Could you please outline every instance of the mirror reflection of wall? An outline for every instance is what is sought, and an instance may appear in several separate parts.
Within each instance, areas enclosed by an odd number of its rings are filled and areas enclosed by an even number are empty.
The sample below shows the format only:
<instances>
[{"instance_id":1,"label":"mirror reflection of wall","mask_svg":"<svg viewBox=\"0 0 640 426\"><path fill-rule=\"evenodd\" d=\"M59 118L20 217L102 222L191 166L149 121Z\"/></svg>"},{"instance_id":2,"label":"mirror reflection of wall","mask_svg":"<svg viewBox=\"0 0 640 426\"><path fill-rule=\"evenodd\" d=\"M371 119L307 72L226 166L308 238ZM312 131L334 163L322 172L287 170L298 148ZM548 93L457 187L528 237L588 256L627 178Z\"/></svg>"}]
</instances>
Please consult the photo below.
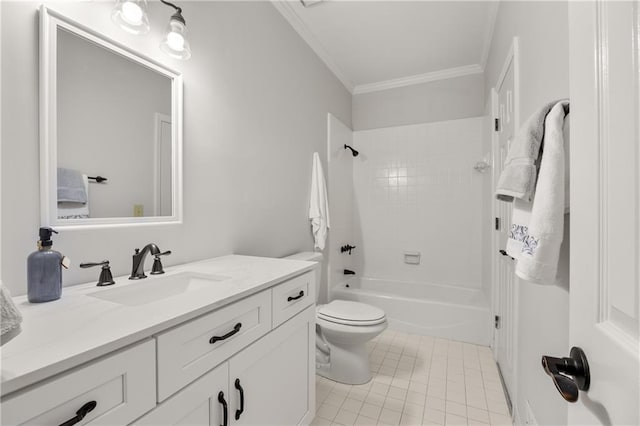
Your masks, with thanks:
<instances>
[{"instance_id":1,"label":"mirror reflection of wall","mask_svg":"<svg viewBox=\"0 0 640 426\"><path fill-rule=\"evenodd\" d=\"M57 112L57 166L66 178L58 184L58 216L73 218L100 218L146 216L170 216L172 203L171 79L71 32L58 27L57 34L56 106ZM87 190L87 202L61 202L62 196L74 193L74 184L81 194L83 185ZM108 179L101 183L85 178L89 176L101 176ZM71 190L65 192L61 186L69 185Z\"/></svg>"}]
</instances>

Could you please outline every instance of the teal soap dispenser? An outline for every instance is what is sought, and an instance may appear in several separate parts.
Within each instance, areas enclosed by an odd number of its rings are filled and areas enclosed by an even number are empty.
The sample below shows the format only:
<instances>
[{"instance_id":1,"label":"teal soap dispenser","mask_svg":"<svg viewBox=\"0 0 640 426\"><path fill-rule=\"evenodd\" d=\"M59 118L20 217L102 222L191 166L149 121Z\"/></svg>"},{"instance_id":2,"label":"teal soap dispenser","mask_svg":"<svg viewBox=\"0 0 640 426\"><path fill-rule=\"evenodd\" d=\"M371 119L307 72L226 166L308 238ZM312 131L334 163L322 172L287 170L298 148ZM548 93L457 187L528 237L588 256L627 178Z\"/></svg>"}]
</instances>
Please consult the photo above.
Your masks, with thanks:
<instances>
[{"instance_id":1,"label":"teal soap dispenser","mask_svg":"<svg viewBox=\"0 0 640 426\"><path fill-rule=\"evenodd\" d=\"M38 250L30 254L27 259L27 272L28 300L32 303L38 303L56 300L61 297L62 285L62 267L68 268L68 259L59 252L52 250L52 241L51 239L52 233L58 233L49 227L41 227L39 231L40 240L38 242Z\"/></svg>"}]
</instances>

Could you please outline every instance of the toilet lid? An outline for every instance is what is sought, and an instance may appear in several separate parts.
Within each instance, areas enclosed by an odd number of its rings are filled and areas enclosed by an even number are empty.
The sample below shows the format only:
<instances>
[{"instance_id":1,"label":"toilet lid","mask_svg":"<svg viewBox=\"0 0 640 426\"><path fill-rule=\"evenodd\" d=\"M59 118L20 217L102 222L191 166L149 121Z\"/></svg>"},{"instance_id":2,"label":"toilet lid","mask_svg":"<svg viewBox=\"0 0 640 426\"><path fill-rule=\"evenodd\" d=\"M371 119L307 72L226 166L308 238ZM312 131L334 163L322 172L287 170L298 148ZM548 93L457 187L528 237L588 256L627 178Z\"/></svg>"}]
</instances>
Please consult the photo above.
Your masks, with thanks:
<instances>
[{"instance_id":1,"label":"toilet lid","mask_svg":"<svg viewBox=\"0 0 640 426\"><path fill-rule=\"evenodd\" d=\"M382 309L363 303L341 300L335 300L318 308L317 313L318 317L333 322L342 323L352 325L373 325L381 323L386 320L385 313Z\"/></svg>"}]
</instances>

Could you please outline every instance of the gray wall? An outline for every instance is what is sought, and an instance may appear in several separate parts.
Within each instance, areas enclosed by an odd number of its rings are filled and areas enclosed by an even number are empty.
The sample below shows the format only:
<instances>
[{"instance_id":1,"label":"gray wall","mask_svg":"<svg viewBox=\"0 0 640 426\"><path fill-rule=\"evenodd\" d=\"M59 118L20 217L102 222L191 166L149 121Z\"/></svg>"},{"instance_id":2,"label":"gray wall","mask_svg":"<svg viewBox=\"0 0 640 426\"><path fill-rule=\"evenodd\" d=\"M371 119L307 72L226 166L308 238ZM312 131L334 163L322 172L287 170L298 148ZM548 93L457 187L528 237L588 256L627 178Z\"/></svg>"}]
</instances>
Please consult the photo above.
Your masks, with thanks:
<instances>
[{"instance_id":1,"label":"gray wall","mask_svg":"<svg viewBox=\"0 0 640 426\"><path fill-rule=\"evenodd\" d=\"M485 88L487 95L497 81L513 37L518 35L520 46L520 119L521 123L545 102L569 96L569 52L568 29L568 5L566 1L551 2L501 2L499 9L489 57L485 73ZM569 260L568 233L566 232L559 267L562 284L543 286L518 280L520 302L516 309L519 323L517 335L519 340L517 351L517 401L513 401L522 417L526 414L526 400L530 404L539 425L567 424L567 404L558 394L549 378L545 375L540 365L540 355L566 356L568 352L569 324L569 281L568 272Z\"/></svg>"},{"instance_id":2,"label":"gray wall","mask_svg":"<svg viewBox=\"0 0 640 426\"><path fill-rule=\"evenodd\" d=\"M353 131L450 120L475 117L483 115L485 102L484 93L484 83L482 74L470 75L375 92L353 95Z\"/></svg>"},{"instance_id":3,"label":"gray wall","mask_svg":"<svg viewBox=\"0 0 640 426\"><path fill-rule=\"evenodd\" d=\"M150 1L151 33L145 36L128 35L110 21L111 2L66 3L54 4L56 9L125 44L182 72L184 76L184 225L131 227L103 230L64 231L54 240L55 248L72 258L73 267L63 273L64 285L94 280L98 272L94 270L81 270L76 266L83 261L111 259L115 275L130 273L132 249L154 241L164 250L171 249L174 253L165 260L168 265L234 253L270 256L281 256L313 247L307 216L312 153L317 150L326 159L326 113L330 112L347 124L351 125L351 95L269 2L185 2L181 4L188 25L193 56L187 63L170 59L160 52L158 45L171 12L168 7ZM38 3L2 2L2 192L2 279L14 295L26 293L26 256L35 249L39 224L38 53Z\"/></svg>"}]
</instances>

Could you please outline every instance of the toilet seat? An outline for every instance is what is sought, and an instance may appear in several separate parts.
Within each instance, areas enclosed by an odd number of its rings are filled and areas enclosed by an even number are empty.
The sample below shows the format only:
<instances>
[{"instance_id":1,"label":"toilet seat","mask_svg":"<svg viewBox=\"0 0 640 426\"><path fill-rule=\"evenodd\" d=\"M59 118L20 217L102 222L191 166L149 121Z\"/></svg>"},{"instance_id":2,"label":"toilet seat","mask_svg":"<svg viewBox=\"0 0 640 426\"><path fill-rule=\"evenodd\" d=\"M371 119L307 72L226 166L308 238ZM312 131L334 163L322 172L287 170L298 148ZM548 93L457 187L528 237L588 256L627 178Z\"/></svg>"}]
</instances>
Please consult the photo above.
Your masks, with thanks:
<instances>
[{"instance_id":1,"label":"toilet seat","mask_svg":"<svg viewBox=\"0 0 640 426\"><path fill-rule=\"evenodd\" d=\"M333 323L354 326L367 326L376 325L386 322L386 317L384 311L373 306L362 303L342 300L335 300L325 305L319 306L316 313L318 318Z\"/></svg>"}]
</instances>

